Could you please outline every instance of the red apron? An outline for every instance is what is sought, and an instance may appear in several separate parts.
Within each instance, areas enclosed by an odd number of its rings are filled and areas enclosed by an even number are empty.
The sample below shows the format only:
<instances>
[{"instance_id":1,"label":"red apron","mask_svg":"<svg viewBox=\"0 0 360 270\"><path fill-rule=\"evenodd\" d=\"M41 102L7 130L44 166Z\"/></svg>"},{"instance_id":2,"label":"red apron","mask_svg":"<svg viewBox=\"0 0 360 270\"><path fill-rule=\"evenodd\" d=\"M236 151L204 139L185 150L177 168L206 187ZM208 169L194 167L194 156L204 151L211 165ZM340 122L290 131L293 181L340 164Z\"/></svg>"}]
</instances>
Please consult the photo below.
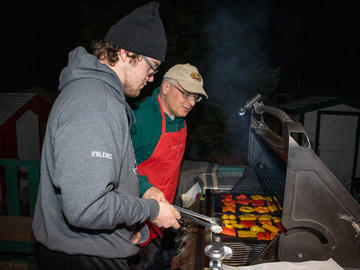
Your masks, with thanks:
<instances>
[{"instance_id":1,"label":"red apron","mask_svg":"<svg viewBox=\"0 0 360 270\"><path fill-rule=\"evenodd\" d=\"M177 187L180 167L185 148L186 137L187 135L186 126L184 123L184 128L177 132L172 132L166 133L166 118L158 97L158 100L162 116L162 133L153 153L150 158L138 165L137 169L140 175L147 175L150 183L162 191L169 204L173 202ZM150 232L150 236L147 242L141 245L143 246L147 245L151 240L156 238L162 234L162 230L150 222L147 222Z\"/></svg>"}]
</instances>

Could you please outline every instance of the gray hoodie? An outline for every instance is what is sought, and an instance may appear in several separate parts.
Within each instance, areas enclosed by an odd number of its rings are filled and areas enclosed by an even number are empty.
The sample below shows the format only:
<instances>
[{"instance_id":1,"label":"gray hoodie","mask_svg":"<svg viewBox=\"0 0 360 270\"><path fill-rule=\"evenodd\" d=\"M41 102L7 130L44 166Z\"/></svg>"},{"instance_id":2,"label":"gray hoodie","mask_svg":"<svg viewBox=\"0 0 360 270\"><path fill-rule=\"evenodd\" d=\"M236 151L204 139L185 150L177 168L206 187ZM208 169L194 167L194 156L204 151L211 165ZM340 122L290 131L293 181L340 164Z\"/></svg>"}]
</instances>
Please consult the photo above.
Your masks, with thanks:
<instances>
[{"instance_id":1,"label":"gray hoodie","mask_svg":"<svg viewBox=\"0 0 360 270\"><path fill-rule=\"evenodd\" d=\"M153 200L140 199L138 181L136 173L136 164L132 147L127 115L128 106L123 93L122 85L118 77L107 65L101 64L95 56L88 54L84 48L79 47L70 52L68 66L61 72L59 89L61 92L54 104L48 120L41 161L41 176L33 224L34 237L49 249L70 254L81 254L111 258L123 258L136 254L139 248L131 243L131 237L135 226L149 219L153 219L158 215L159 204Z\"/></svg>"}]
</instances>

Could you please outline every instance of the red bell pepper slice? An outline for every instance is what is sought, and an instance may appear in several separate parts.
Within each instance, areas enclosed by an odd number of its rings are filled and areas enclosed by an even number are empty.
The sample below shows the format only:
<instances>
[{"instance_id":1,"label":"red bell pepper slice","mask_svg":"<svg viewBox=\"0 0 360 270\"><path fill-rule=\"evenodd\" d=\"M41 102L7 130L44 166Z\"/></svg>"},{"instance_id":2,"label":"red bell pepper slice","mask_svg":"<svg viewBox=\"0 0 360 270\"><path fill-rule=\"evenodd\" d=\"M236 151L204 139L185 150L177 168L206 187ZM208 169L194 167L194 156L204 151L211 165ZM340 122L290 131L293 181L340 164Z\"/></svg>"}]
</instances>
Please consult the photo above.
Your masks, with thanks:
<instances>
[{"instance_id":1,"label":"red bell pepper slice","mask_svg":"<svg viewBox=\"0 0 360 270\"><path fill-rule=\"evenodd\" d=\"M276 226L281 230L281 232L285 233L286 231L286 230L280 222L275 222Z\"/></svg>"},{"instance_id":2,"label":"red bell pepper slice","mask_svg":"<svg viewBox=\"0 0 360 270\"><path fill-rule=\"evenodd\" d=\"M224 198L232 198L232 195L230 194L221 194L221 197Z\"/></svg>"},{"instance_id":3,"label":"red bell pepper slice","mask_svg":"<svg viewBox=\"0 0 360 270\"><path fill-rule=\"evenodd\" d=\"M264 200L253 200L252 202L252 206L264 206L265 204Z\"/></svg>"},{"instance_id":4,"label":"red bell pepper slice","mask_svg":"<svg viewBox=\"0 0 360 270\"><path fill-rule=\"evenodd\" d=\"M234 237L236 236L236 232L235 229L226 227L222 227L222 232L220 233L227 235L234 236Z\"/></svg>"},{"instance_id":5,"label":"red bell pepper slice","mask_svg":"<svg viewBox=\"0 0 360 270\"><path fill-rule=\"evenodd\" d=\"M237 203L242 205L246 205L246 206L250 204L252 201L253 200L247 199L240 199L242 200L238 200Z\"/></svg>"},{"instance_id":6,"label":"red bell pepper slice","mask_svg":"<svg viewBox=\"0 0 360 270\"><path fill-rule=\"evenodd\" d=\"M241 194L235 197L237 200L243 200L247 199L247 196L245 194Z\"/></svg>"},{"instance_id":7,"label":"red bell pepper slice","mask_svg":"<svg viewBox=\"0 0 360 270\"><path fill-rule=\"evenodd\" d=\"M233 199L229 198L225 198L221 200L223 203L231 203L235 204L237 202Z\"/></svg>"},{"instance_id":8,"label":"red bell pepper slice","mask_svg":"<svg viewBox=\"0 0 360 270\"><path fill-rule=\"evenodd\" d=\"M251 220L243 220L245 221L240 221L240 224L244 225L246 229L247 228L252 228L250 227L257 224L253 221Z\"/></svg>"},{"instance_id":9,"label":"red bell pepper slice","mask_svg":"<svg viewBox=\"0 0 360 270\"><path fill-rule=\"evenodd\" d=\"M259 232L257 235L257 240L270 240L270 232L268 231L264 231L266 232Z\"/></svg>"}]
</instances>

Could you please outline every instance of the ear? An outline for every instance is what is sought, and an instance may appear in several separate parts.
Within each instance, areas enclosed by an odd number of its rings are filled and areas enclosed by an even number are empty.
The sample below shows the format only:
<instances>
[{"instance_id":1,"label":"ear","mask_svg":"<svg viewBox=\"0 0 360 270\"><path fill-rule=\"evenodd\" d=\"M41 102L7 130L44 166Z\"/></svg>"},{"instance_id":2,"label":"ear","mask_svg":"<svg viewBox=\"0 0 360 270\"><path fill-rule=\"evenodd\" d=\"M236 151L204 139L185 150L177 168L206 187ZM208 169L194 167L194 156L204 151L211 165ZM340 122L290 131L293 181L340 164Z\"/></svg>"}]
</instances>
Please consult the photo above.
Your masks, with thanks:
<instances>
[{"instance_id":1,"label":"ear","mask_svg":"<svg viewBox=\"0 0 360 270\"><path fill-rule=\"evenodd\" d=\"M128 52L123 49L120 49L117 54L118 54L119 60L123 61L124 62L128 61L127 58L128 58L127 53Z\"/></svg>"},{"instance_id":2,"label":"ear","mask_svg":"<svg viewBox=\"0 0 360 270\"><path fill-rule=\"evenodd\" d=\"M170 85L167 81L163 81L162 85L161 86L161 90L165 96L166 95L167 95L170 89Z\"/></svg>"},{"instance_id":3,"label":"ear","mask_svg":"<svg viewBox=\"0 0 360 270\"><path fill-rule=\"evenodd\" d=\"M122 49L121 48L118 52L119 61L120 59L122 60L120 61L127 62L133 65L137 65L137 64L141 59L142 61L142 57L140 54L138 58L135 58L137 59L132 58L130 54L132 54L132 53L126 50Z\"/></svg>"}]
</instances>

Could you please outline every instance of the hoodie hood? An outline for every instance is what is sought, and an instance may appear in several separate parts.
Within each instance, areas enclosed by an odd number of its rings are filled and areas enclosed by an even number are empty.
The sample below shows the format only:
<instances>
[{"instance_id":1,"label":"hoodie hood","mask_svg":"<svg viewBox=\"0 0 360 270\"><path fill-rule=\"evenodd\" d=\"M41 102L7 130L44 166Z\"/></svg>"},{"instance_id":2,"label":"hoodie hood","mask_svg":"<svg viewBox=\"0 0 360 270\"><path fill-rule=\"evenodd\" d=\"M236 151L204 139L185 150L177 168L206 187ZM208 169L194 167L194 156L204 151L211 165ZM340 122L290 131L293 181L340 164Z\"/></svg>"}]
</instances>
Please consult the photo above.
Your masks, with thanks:
<instances>
[{"instance_id":1,"label":"hoodie hood","mask_svg":"<svg viewBox=\"0 0 360 270\"><path fill-rule=\"evenodd\" d=\"M123 91L121 82L119 78L113 70L105 64L100 63L96 56L90 54L82 47L78 47L70 52L68 59L68 64L62 71L60 75L59 91L61 91L70 83L76 80L87 78L95 78L100 80L109 86L117 92L117 96L125 103L125 97Z\"/></svg>"}]
</instances>

